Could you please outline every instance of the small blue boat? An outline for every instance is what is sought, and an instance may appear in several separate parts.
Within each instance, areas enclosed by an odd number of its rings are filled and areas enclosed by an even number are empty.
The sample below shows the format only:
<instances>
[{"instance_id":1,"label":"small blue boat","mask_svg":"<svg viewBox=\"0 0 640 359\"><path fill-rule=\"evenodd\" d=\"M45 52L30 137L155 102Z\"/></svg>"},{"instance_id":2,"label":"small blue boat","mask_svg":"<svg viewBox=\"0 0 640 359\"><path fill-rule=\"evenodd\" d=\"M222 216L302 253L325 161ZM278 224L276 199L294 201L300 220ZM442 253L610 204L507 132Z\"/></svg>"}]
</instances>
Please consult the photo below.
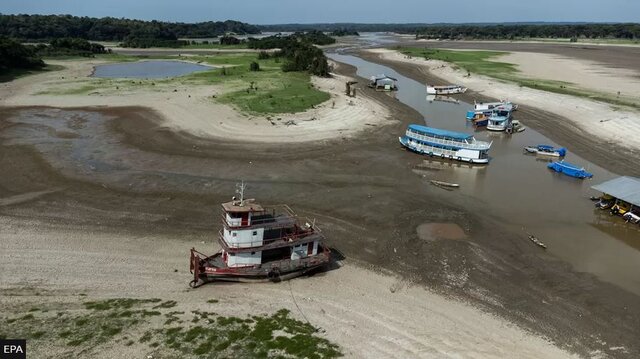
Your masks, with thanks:
<instances>
[{"instance_id":1,"label":"small blue boat","mask_svg":"<svg viewBox=\"0 0 640 359\"><path fill-rule=\"evenodd\" d=\"M586 171L583 167L579 167L573 164L563 161L552 162L547 165L548 168L571 177L582 179L588 178L592 178L593 174Z\"/></svg>"},{"instance_id":2,"label":"small blue boat","mask_svg":"<svg viewBox=\"0 0 640 359\"><path fill-rule=\"evenodd\" d=\"M487 126L489 118L490 113L488 114L481 111L468 111L466 117L466 119L472 122L474 126L480 127Z\"/></svg>"},{"instance_id":3,"label":"small blue boat","mask_svg":"<svg viewBox=\"0 0 640 359\"><path fill-rule=\"evenodd\" d=\"M564 147L560 148L556 148L550 145L539 144L534 146L527 146L523 149L528 153L546 156L563 157L565 156L567 151Z\"/></svg>"}]
</instances>

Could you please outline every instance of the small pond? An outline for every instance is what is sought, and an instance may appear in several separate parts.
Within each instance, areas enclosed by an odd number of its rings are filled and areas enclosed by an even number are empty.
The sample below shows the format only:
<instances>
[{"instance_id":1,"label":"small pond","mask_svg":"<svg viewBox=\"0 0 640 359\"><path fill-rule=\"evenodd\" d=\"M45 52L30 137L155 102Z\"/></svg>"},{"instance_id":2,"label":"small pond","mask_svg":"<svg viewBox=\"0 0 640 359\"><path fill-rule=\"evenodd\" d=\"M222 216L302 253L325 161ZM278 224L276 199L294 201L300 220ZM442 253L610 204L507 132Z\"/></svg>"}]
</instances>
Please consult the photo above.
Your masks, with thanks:
<instances>
[{"instance_id":1,"label":"small pond","mask_svg":"<svg viewBox=\"0 0 640 359\"><path fill-rule=\"evenodd\" d=\"M102 78L164 78L181 76L196 72L211 70L215 67L186 62L180 61L141 61L139 62L119 63L102 65L96 66L92 76Z\"/></svg>"}]
</instances>

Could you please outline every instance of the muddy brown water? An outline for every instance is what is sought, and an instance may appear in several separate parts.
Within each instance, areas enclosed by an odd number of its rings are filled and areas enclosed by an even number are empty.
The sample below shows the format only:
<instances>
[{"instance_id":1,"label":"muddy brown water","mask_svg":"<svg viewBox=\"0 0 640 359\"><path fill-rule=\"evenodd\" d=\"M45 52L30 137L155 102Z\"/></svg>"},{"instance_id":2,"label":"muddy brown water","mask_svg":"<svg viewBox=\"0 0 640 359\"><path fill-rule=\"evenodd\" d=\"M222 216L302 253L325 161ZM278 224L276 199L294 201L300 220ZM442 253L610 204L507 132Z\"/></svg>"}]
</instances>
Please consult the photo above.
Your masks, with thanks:
<instances>
[{"instance_id":1,"label":"muddy brown water","mask_svg":"<svg viewBox=\"0 0 640 359\"><path fill-rule=\"evenodd\" d=\"M561 346L584 355L595 350L617 354L608 347L624 346L629 358L638 356L640 348L635 336L640 327L638 296L621 287L597 279L594 275L573 271L556 248L546 253L530 243L521 228L527 209L515 209L513 219L503 194L494 206L487 193L501 192L491 181L502 181L500 161L483 168L434 161L434 178L461 182L461 190L447 191L433 186L415 170L424 164L424 158L401 149L396 139L409 122L421 121L425 115L384 94L364 89L360 93L375 98L390 108L402 121L368 129L356 138L299 145L269 145L205 139L171 131L160 124L155 113L143 108L81 108L77 109L33 108L1 109L0 121L0 196L6 199L0 207L0 214L142 234L160 232L186 238L209 236L213 242L218 226L219 203L231 198L237 180L247 180L250 194L269 204L287 203L302 215L316 218L333 248L369 268L389 268L409 280L446 294L460 297L548 337ZM431 223L454 225L466 235L464 240L440 239L422 240L417 233L418 226ZM536 170L551 177L552 182L582 194L584 184L557 179L541 164ZM601 230L590 229L589 234L613 230L610 239L631 248L616 237L618 222L605 218ZM548 239L544 230L534 232L551 247L561 247L562 239ZM520 150L514 153L515 163L536 163L534 158L521 156ZM592 203L583 198L574 203L588 214ZM582 217L566 215L555 221L563 228L562 222ZM341 65L339 71L351 76L356 69ZM537 216L552 209L528 207ZM526 223L528 231L540 220L529 218ZM517 137L494 141L508 144ZM531 194L521 193L518 198L534 198ZM459 119L465 127L463 110ZM593 240L602 245L602 236ZM188 266L186 246L183 255ZM208 243L200 249L207 253Z\"/></svg>"},{"instance_id":2,"label":"muddy brown water","mask_svg":"<svg viewBox=\"0 0 640 359\"><path fill-rule=\"evenodd\" d=\"M555 143L531 128L513 135L481 129L477 130L465 119L466 112L474 107L462 101L455 103L427 100L425 85L398 73L389 67L373 63L354 56L330 53L331 58L357 67L359 76L366 78L383 73L398 79L399 91L390 95L418 111L424 118L423 124L449 130L472 133L476 139L493 143L490 151L491 163L485 166L473 166L456 162L433 160L425 156L415 154L415 165L419 166L416 175L431 179L461 184L458 190L436 192L440 199L464 208L485 218L492 218L515 231L533 233L547 245L549 252L569 262L577 271L585 271L640 294L640 278L637 274L640 269L640 226L625 224L619 217L611 217L608 213L596 209L588 197L599 194L589 187L618 176L570 152L566 157L566 161L581 165L594 174L593 180L579 180L555 173L545 168L550 159L522 154L524 145L547 144L558 146L569 146L562 143ZM515 111L515 118L526 124L527 119Z\"/></svg>"}]
</instances>

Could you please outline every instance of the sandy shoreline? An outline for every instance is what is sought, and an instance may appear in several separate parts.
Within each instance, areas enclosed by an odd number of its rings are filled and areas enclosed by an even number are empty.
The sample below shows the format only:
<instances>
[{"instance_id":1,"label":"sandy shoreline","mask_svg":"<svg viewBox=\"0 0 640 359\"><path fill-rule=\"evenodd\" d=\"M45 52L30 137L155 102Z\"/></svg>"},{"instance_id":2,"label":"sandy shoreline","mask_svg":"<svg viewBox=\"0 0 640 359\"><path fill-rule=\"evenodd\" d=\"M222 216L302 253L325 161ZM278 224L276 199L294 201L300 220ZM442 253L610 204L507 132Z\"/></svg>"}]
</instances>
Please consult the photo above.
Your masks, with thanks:
<instances>
[{"instance_id":1,"label":"sandy shoreline","mask_svg":"<svg viewBox=\"0 0 640 359\"><path fill-rule=\"evenodd\" d=\"M629 69L612 67L592 61L553 54L526 52L510 52L502 56L497 57L495 61L510 63L515 65L520 72L519 76L527 78L567 82L579 88L619 97L622 100L628 100L632 102L640 102L640 72Z\"/></svg>"},{"instance_id":2,"label":"sandy shoreline","mask_svg":"<svg viewBox=\"0 0 640 359\"><path fill-rule=\"evenodd\" d=\"M228 105L218 103L211 97L224 91L221 86L182 85L178 81L161 86L121 89L98 89L88 94L51 94L46 92L69 90L100 80L89 77L95 66L103 62L97 61L62 61L50 63L65 66L64 70L33 75L0 85L0 106L49 106L63 108L92 107L117 107L140 106L149 108L159 115L160 125L178 131L183 131L198 137L248 142L280 143L294 143L348 138L369 127L388 123L389 111L377 101L364 96L349 98L343 92L344 82L352 79L336 74L331 78L312 77L312 83L319 90L330 93L331 99L309 110L299 113L264 116L244 115Z\"/></svg>"},{"instance_id":3,"label":"sandy shoreline","mask_svg":"<svg viewBox=\"0 0 640 359\"><path fill-rule=\"evenodd\" d=\"M193 246L206 251L215 250L210 241L202 245L200 235L191 235L179 240L150 234L144 236L88 229L64 228L31 221L19 220L0 216L0 264L0 289L3 293L27 291L19 297L23 306L64 303L114 297L157 298L178 301L177 310L214 310L223 315L245 316L249 313L271 313L283 308L290 310L293 317L310 322L326 331L322 335L341 346L348 358L380 357L398 358L417 357L425 358L455 356L493 358L511 357L528 358L552 357L556 358L575 357L558 349L545 340L532 335L504 321L461 302L433 293L393 276L375 273L347 261L342 268L314 276L280 283L217 285L209 285L190 291L187 284L190 279L188 271L187 249ZM143 356L151 350L143 344L124 352L129 356ZM32 353L51 353L49 347L34 346ZM91 352L97 355L109 355L98 347ZM205 302L212 297L220 302L210 306ZM47 296L33 295L35 291L49 292ZM25 263L29 263L30 271L21 270ZM0 301L7 303L8 298L0 295ZM78 297L78 293L87 293L88 297ZM86 273L94 273L88 281Z\"/></svg>"}]
</instances>

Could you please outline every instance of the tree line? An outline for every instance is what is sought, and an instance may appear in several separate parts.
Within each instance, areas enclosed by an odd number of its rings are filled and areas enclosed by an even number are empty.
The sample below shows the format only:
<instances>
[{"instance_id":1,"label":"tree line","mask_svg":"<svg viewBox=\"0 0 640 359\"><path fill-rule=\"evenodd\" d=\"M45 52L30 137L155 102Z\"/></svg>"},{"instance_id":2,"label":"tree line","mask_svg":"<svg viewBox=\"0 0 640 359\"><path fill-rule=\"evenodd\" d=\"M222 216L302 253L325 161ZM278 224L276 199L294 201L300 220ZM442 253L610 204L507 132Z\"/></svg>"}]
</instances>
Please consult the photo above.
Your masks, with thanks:
<instances>
[{"instance_id":1,"label":"tree line","mask_svg":"<svg viewBox=\"0 0 640 359\"><path fill-rule=\"evenodd\" d=\"M0 35L11 37L24 41L44 41L59 38L79 38L100 41L122 41L139 37L144 38L151 38L176 41L179 37L191 37L195 38L216 37L230 32L238 34L255 34L260 33L259 27L236 21L228 20L223 22L179 23L125 19L121 19L110 17L101 18L81 17L66 15L0 15Z\"/></svg>"},{"instance_id":2,"label":"tree line","mask_svg":"<svg viewBox=\"0 0 640 359\"><path fill-rule=\"evenodd\" d=\"M4 36L0 36L0 74L3 74L15 69L36 69L46 66L42 60L36 53L36 49L33 47L28 47L13 39Z\"/></svg>"},{"instance_id":3,"label":"tree line","mask_svg":"<svg viewBox=\"0 0 640 359\"><path fill-rule=\"evenodd\" d=\"M335 36L339 37L346 36L359 36L359 34L356 30L350 29L338 29L331 32L331 36Z\"/></svg>"},{"instance_id":4,"label":"tree line","mask_svg":"<svg viewBox=\"0 0 640 359\"><path fill-rule=\"evenodd\" d=\"M314 45L325 45L335 43L334 39L319 31L312 31L305 33L300 32L287 36L277 35L266 37L259 39L251 38L247 40L247 47L254 49L280 49L271 56L287 59L282 66L282 70L286 72L291 71L305 71L317 76L325 77L329 76L329 67L327 59L322 50ZM261 52L258 58L265 58L269 56L267 52Z\"/></svg>"},{"instance_id":5,"label":"tree line","mask_svg":"<svg viewBox=\"0 0 640 359\"><path fill-rule=\"evenodd\" d=\"M627 39L640 39L640 24L634 23L618 24L530 24L484 25L434 25L425 27L417 31L416 37L430 39L507 39L530 38L570 38L574 39L581 38L593 39L602 38Z\"/></svg>"},{"instance_id":6,"label":"tree line","mask_svg":"<svg viewBox=\"0 0 640 359\"><path fill-rule=\"evenodd\" d=\"M428 25L424 23L392 24L376 24L348 23L325 23L323 24L286 24L264 25L258 25L258 27L261 31L270 32L298 32L316 30L330 33L335 32L339 33L345 30L352 33L349 35L354 35L358 32L387 32L408 33L415 34L417 30Z\"/></svg>"},{"instance_id":7,"label":"tree line","mask_svg":"<svg viewBox=\"0 0 640 359\"><path fill-rule=\"evenodd\" d=\"M48 44L25 45L16 40L0 35L0 73L5 73L11 70L18 69L37 69L45 66L42 57L68 56L76 56L91 57L97 54L111 53L103 45L92 43L84 39L72 38L66 38L54 39Z\"/></svg>"}]
</instances>

